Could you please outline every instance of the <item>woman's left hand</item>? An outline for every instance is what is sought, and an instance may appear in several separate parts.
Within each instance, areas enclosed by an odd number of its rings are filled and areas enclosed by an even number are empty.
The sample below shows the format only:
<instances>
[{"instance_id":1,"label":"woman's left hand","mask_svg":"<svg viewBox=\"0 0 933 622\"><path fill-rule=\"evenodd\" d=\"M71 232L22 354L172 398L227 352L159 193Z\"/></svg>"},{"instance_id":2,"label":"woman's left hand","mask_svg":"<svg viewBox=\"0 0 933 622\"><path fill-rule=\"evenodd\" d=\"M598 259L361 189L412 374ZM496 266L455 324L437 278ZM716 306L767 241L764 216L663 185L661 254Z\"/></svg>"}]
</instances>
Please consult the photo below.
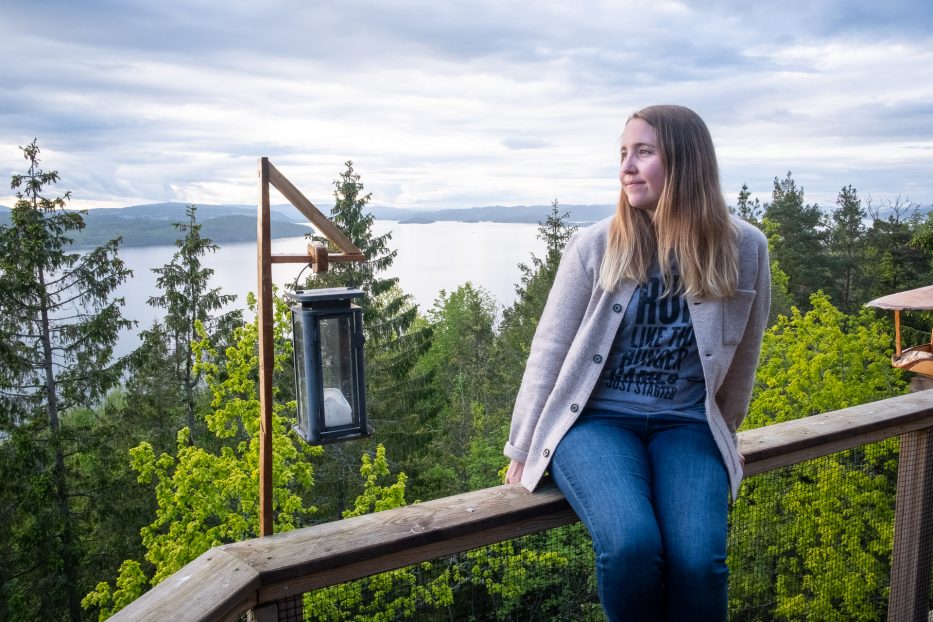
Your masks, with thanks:
<instances>
[{"instance_id":1,"label":"woman's left hand","mask_svg":"<svg viewBox=\"0 0 933 622\"><path fill-rule=\"evenodd\" d=\"M517 484L521 482L523 472L524 464L513 459L510 463L505 476L505 484Z\"/></svg>"}]
</instances>

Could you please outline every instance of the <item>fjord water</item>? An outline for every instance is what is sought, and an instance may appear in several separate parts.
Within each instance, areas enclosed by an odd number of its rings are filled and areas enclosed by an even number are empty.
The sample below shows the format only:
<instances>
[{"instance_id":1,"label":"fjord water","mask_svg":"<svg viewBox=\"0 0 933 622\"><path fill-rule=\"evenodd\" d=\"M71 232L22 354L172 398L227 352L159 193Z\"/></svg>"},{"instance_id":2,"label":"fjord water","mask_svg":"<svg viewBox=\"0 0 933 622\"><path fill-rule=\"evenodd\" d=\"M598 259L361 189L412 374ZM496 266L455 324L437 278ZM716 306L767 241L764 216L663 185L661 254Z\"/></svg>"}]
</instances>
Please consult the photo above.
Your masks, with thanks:
<instances>
[{"instance_id":1,"label":"fjord water","mask_svg":"<svg viewBox=\"0 0 933 622\"><path fill-rule=\"evenodd\" d=\"M520 280L519 262L529 263L531 254L544 258L545 244L536 238L538 226L533 224L440 222L425 224L404 224L376 219L373 228L375 236L392 231L391 248L398 251L389 275L397 277L404 291L412 295L421 312L429 311L442 289L451 292L467 281L487 290L501 307L510 305L515 299L514 285ZM135 276L117 291L117 295L125 298L124 317L138 321L138 326L122 335L115 354L121 356L129 353L139 345L138 333L163 315L162 310L147 305L148 298L160 293L156 286L156 276L150 269L168 264L176 248L172 246L121 248L120 255ZM246 309L246 294L257 290L257 262L255 241L225 245L202 259L203 265L215 270L211 286L220 288L224 294L236 294L237 300L228 309ZM291 285L303 266L295 264L273 264L273 281L278 286ZM307 243L304 237L273 239L272 253L303 253Z\"/></svg>"}]
</instances>

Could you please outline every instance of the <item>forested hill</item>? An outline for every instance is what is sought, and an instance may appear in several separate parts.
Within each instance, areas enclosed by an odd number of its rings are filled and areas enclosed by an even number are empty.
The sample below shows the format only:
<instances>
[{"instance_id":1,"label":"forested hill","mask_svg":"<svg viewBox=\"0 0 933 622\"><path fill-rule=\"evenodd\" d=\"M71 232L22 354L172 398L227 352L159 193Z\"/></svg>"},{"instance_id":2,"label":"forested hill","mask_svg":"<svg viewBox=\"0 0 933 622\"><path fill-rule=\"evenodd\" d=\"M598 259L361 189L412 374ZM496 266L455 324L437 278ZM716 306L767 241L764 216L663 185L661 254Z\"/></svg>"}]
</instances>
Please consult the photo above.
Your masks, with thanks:
<instances>
[{"instance_id":1,"label":"forested hill","mask_svg":"<svg viewBox=\"0 0 933 622\"><path fill-rule=\"evenodd\" d=\"M121 208L88 210L84 218L85 229L72 235L78 247L96 247L111 239L122 236L124 247L171 245L181 236L174 223L187 221L184 203L162 203ZM198 222L203 226L201 234L219 244L256 240L256 208L246 206L198 205ZM273 237L299 236L307 233L308 227L283 214L273 213L271 228ZM9 224L9 210L0 210L0 225Z\"/></svg>"},{"instance_id":2,"label":"forested hill","mask_svg":"<svg viewBox=\"0 0 933 622\"><path fill-rule=\"evenodd\" d=\"M90 209L85 217L85 229L74 236L78 246L96 246L121 235L124 247L172 245L179 236L172 223L185 221L185 203L157 203L120 208ZM386 206L373 206L368 208L375 219L396 221L405 224L424 224L447 221L464 222L541 223L546 217L551 205L490 206L456 209L424 210L404 209ZM203 226L203 234L216 243L247 242L255 239L256 206L238 204L234 205L198 205L198 220ZM290 204L272 206L272 234L274 238L301 236L309 230L304 217ZM612 205L569 205L559 204L560 213L568 213L567 223L577 225L590 224L611 215L614 209ZM9 224L9 207L0 205L0 225ZM882 206L877 215L882 219L890 215L892 209ZM917 206L920 214L924 214L932 208ZM321 205L321 210L329 214L330 206Z\"/></svg>"},{"instance_id":3,"label":"forested hill","mask_svg":"<svg viewBox=\"0 0 933 622\"><path fill-rule=\"evenodd\" d=\"M77 246L96 246L121 235L124 247L172 245L179 236L172 223L185 221L185 203L159 203L121 208L89 209L85 217L86 229L74 235ZM538 223L545 219L551 206L538 205L534 206L496 206L428 211L381 207L371 208L376 219L399 221L403 223L430 223L440 221L526 223ZM198 222L203 225L202 234L217 244L253 241L256 235L256 207L247 205L198 205ZM304 218L294 207L287 205L272 206L272 237L301 236L309 231ZM606 205L560 205L560 211L570 213L568 223L588 223L597 221L611 214L613 207ZM0 205L0 225L9 224L9 209ZM322 211L328 213L331 206L322 207Z\"/></svg>"}]
</instances>

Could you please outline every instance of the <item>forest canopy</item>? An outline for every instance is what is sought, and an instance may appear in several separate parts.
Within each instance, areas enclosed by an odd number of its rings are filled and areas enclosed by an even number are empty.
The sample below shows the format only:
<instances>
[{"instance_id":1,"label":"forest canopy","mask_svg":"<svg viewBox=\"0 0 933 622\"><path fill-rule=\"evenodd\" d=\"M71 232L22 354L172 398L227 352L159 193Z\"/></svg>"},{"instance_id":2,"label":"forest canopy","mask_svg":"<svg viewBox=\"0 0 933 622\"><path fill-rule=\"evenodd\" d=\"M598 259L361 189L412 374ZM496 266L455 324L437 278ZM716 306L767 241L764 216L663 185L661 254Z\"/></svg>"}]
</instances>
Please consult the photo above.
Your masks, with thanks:
<instances>
[{"instance_id":1,"label":"forest canopy","mask_svg":"<svg viewBox=\"0 0 933 622\"><path fill-rule=\"evenodd\" d=\"M218 243L192 205L171 225L176 252L169 264L151 267L158 279L149 303L164 310L163 319L142 329L142 345L126 358L112 357L117 333L130 325L113 290L130 275L120 260L120 237L79 252L75 245L87 214L67 209L68 196L53 193L59 174L42 170L36 143L25 148L26 171L11 178L19 200L0 230L0 392L0 476L5 486L0 506L0 618L12 620L104 619L213 546L258 535L256 326L241 315L220 313L225 299L201 261ZM370 259L361 266L341 266L304 284L309 287L352 285L364 290L368 392L375 438L324 447L309 447L294 432L295 392L286 304L277 300L275 329L274 508L276 530L288 530L499 484L506 461L502 453L514 400L534 333L563 250L575 228L556 198L537 229L547 251L522 263L514 303L502 309L480 283L464 282L421 310L390 275L395 253L390 235L374 235L369 195L350 161L335 179L332 219ZM904 376L887 362L893 342L886 319L862 308L867 299L929 283L933 272L933 221L915 204L898 198L872 203L846 184L830 210L809 203L789 172L775 179L770 202L751 201L746 187L735 200L735 214L761 228L769 238L774 286L772 310L746 429L897 395L907 390ZM884 603L891 542L888 527L898 446L891 440L855 455L839 454L817 468L809 463L747 482L733 510L733 619L879 619ZM327 590L305 596L309 619L367 619L390 610L404 618L418 604L455 616L476 605L500 619L533 609L538 616L587 618L598 614L592 595L592 553L585 531L578 527L490 547L415 571L402 570L354 584L348 610L337 611ZM856 586L815 561L816 553L835 567L857 562L861 574ZM909 317L905 330L908 340L929 336L929 317ZM845 500L827 492L827 485L844 491Z\"/></svg>"}]
</instances>

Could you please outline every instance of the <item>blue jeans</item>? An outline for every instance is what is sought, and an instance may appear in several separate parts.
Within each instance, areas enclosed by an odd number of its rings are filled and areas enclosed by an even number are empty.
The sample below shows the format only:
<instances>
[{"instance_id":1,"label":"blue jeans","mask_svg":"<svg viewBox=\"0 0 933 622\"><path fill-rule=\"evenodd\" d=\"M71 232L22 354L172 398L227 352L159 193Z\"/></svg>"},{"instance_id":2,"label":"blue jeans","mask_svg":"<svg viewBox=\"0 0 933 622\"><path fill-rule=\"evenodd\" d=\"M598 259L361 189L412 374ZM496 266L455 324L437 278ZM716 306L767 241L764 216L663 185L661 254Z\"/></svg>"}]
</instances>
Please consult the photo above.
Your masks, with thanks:
<instances>
[{"instance_id":1,"label":"blue jeans","mask_svg":"<svg viewBox=\"0 0 933 622\"><path fill-rule=\"evenodd\" d=\"M610 621L726 621L728 571L726 562L728 503L728 475L706 420L670 415L636 415L587 409L560 442L552 459L550 470L557 485L589 531L594 545L599 598Z\"/></svg>"}]
</instances>

